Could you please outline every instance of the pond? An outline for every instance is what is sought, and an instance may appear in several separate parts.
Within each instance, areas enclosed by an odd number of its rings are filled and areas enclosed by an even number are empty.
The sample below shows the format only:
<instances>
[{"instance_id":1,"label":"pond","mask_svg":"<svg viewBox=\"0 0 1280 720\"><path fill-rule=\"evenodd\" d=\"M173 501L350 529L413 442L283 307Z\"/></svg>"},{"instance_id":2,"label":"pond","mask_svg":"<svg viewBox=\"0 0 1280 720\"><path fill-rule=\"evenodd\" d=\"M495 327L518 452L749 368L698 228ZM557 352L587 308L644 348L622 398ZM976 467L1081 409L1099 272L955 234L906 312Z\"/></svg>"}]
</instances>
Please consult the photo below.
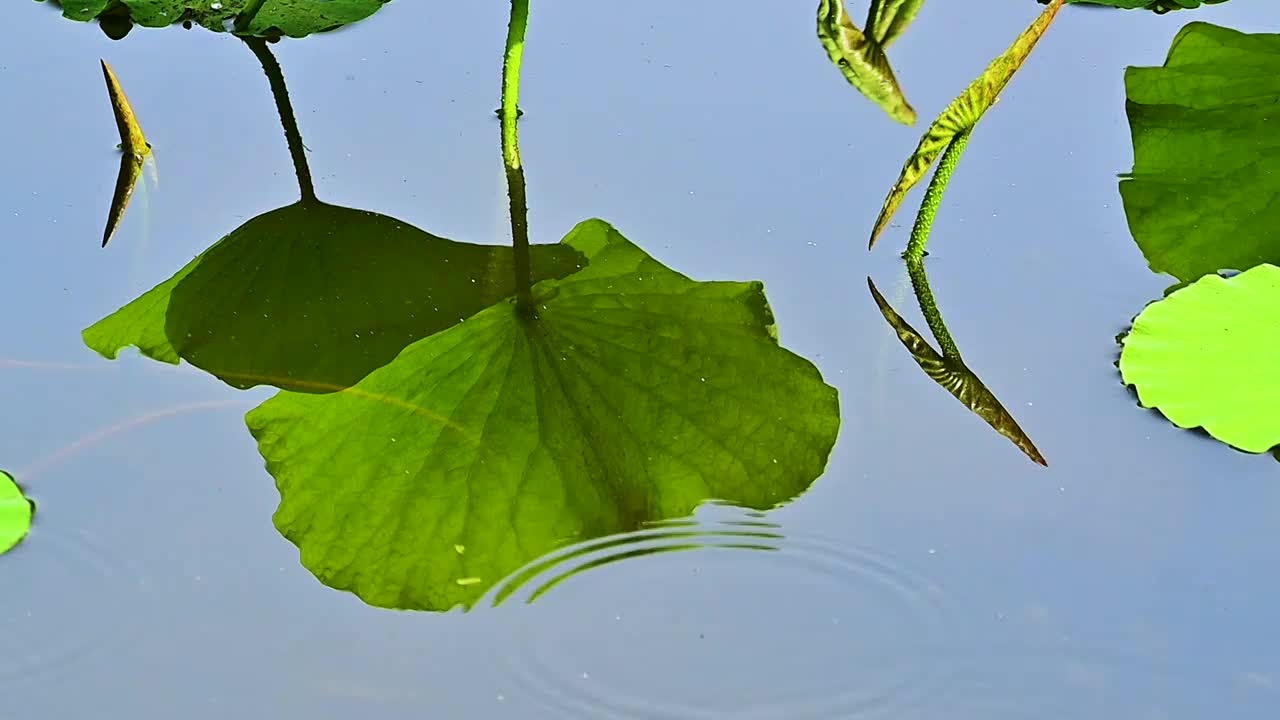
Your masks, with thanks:
<instances>
[{"instance_id":1,"label":"pond","mask_svg":"<svg viewBox=\"0 0 1280 720\"><path fill-rule=\"evenodd\" d=\"M1280 29L1280 4L1238 0L1170 13L1065 5L1003 90L992 84L934 149L950 176L922 260L903 261L927 175L867 245L890 188L934 119L1051 4L928 2L909 26L864 27L861 3L816 35L814 2L532 2L515 96L502 97L509 2L166 3L66 0L13 3L0 43L6 150L0 185L0 332L0 718L416 718L1274 718L1280 705L1279 547L1280 493L1274 379L1280 255L1273 143L1280 40L1259 34ZM130 27L129 8L143 24L169 24L160 7L201 7L190 27ZM1195 85L1185 108L1164 95ZM273 18L301 37L270 37ZM1216 246L1245 248L1218 261Z\"/></svg>"}]
</instances>

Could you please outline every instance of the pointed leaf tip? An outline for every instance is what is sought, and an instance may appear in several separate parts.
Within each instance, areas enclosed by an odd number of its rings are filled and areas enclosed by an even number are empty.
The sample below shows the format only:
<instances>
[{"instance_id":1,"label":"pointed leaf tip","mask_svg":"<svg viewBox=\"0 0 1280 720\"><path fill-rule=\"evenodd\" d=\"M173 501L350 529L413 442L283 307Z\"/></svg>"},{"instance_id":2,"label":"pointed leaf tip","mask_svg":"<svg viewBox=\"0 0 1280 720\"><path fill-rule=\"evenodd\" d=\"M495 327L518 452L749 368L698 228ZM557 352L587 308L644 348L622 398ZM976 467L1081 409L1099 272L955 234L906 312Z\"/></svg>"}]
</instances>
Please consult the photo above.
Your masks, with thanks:
<instances>
[{"instance_id":1,"label":"pointed leaf tip","mask_svg":"<svg viewBox=\"0 0 1280 720\"><path fill-rule=\"evenodd\" d=\"M887 15L881 13L881 0L873 1L865 33L854 25L844 6L843 0L821 0L817 13L817 35L829 58L850 84L864 96L876 104L892 118L905 125L914 125L917 115L905 98L883 49L906 27L918 7L919 0L901 12L896 8L885 10Z\"/></svg>"},{"instance_id":2,"label":"pointed leaf tip","mask_svg":"<svg viewBox=\"0 0 1280 720\"><path fill-rule=\"evenodd\" d=\"M129 103L114 72L104 59L100 61L119 135L123 153L111 204L102 240L102 247L106 247L123 217L142 171L143 161L150 149Z\"/></svg>"},{"instance_id":3,"label":"pointed leaf tip","mask_svg":"<svg viewBox=\"0 0 1280 720\"><path fill-rule=\"evenodd\" d=\"M939 344L952 348L951 354L940 353L892 308L868 276L868 287L882 315L916 362L933 381L941 386L993 429L1009 440L1036 464L1047 467L1047 461L1012 416L972 370L960 358L949 338L938 337ZM932 301L932 293L924 294L912 280L923 312L928 316L932 314L939 327L934 329L935 336L946 330L941 325L941 317ZM930 320L931 329L935 323Z\"/></svg>"}]
</instances>

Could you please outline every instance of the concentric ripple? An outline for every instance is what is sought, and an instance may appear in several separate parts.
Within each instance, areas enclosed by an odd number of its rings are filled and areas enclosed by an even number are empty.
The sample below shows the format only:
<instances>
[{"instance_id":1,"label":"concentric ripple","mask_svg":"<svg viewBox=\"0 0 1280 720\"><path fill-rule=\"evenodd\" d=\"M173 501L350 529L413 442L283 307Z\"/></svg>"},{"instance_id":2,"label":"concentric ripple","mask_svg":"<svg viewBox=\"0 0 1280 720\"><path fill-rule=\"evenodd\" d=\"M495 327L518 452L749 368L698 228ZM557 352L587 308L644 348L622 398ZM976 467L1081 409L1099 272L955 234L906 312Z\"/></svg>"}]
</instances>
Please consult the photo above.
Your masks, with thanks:
<instances>
[{"instance_id":1,"label":"concentric ripple","mask_svg":"<svg viewBox=\"0 0 1280 720\"><path fill-rule=\"evenodd\" d=\"M141 584L138 574L107 552L95 538L82 532L44 527L38 519L27 542L0 558L0 573L3 577L3 590L0 594L0 638L4 638L4 652L0 654L0 687L10 689L70 674L88 660L125 644L133 635L134 625L103 609L126 606Z\"/></svg>"},{"instance_id":2,"label":"concentric ripple","mask_svg":"<svg viewBox=\"0 0 1280 720\"><path fill-rule=\"evenodd\" d=\"M678 719L721 718L899 718L925 704L941 705L952 689L960 645L941 588L886 556L814 536L785 536L778 525L750 517L733 520L685 521L564 550L556 560L530 566L516 585L530 601L578 572L640 557L621 571L593 576L603 589L586 598L569 590L512 615L512 649L502 655L517 686L508 693L510 701L541 704L551 717ZM667 556L671 550L718 550ZM737 547L769 552L722 552ZM589 586L574 582L566 588L583 589ZM641 665L636 658L657 658Z\"/></svg>"}]
</instances>

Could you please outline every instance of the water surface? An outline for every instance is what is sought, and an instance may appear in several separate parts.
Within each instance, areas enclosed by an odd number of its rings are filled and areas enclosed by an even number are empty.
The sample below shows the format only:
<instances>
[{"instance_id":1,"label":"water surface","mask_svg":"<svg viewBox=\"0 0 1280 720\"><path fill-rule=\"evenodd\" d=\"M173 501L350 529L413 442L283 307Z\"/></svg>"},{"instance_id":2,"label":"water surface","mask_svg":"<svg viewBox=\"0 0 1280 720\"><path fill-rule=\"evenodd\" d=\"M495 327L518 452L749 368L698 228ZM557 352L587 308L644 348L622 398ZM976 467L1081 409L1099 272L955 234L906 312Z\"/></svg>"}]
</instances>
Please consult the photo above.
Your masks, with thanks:
<instances>
[{"instance_id":1,"label":"water surface","mask_svg":"<svg viewBox=\"0 0 1280 720\"><path fill-rule=\"evenodd\" d=\"M1280 658L1273 613L1280 499L1276 462L1236 452L1139 408L1116 374L1114 336L1171 282L1149 272L1126 227L1114 176L1131 168L1122 67L1160 64L1177 29L1193 18L1258 33L1280 25L1280 8L1248 0L1163 16L1067 8L971 139L935 225L928 264L934 292L965 355L1036 442L1050 464L1039 468L919 372L865 291L868 274L902 313L914 309L900 258L915 194L870 255L864 240L886 191L923 127L1041 8L1034 3L930 3L893 50L896 71L923 124L899 127L847 86L817 44L811 7L754 0L742 3L535 3L525 59L521 132L534 242L555 242L583 217L604 217L665 265L699 280L763 280L785 347L811 360L841 395L841 434L824 475L800 498L765 517L714 505L697 516L706 529L767 522L775 551L713 550L642 555L575 575L535 600L442 614L383 611L319 584L270 522L279 498L241 419L270 389L239 392L188 366L168 367L128 353L108 363L82 345L80 330L157 283L246 219L296 199L294 174L261 68L236 38L199 31L137 29L119 43L38 3L16 3L0 34L0 79L8 140L0 193L0 266L3 270L0 465L13 472L40 507L31 536L0 562L0 718L346 718L354 713L469 718L1271 718L1280 703ZM372 19L337 33L276 45L321 197L400 218L443 237L487 244L509 241L496 118L506 4L393 2ZM107 250L98 247L118 159L98 58L115 67L154 148L160 184L139 192Z\"/></svg>"}]
</instances>

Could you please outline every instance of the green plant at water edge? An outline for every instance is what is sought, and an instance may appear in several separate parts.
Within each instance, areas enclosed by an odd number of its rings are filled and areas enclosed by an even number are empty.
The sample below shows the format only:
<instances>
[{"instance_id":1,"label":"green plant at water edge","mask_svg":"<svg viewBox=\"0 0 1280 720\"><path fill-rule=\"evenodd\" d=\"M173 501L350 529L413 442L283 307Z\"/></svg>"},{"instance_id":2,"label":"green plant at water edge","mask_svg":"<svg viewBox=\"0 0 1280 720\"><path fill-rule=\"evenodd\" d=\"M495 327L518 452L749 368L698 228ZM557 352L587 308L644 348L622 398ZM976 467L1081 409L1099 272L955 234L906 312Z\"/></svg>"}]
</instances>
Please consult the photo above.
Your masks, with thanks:
<instances>
[{"instance_id":1,"label":"green plant at water edge","mask_svg":"<svg viewBox=\"0 0 1280 720\"><path fill-rule=\"evenodd\" d=\"M28 533L35 505L25 497L12 476L0 470L0 554L6 553L18 544Z\"/></svg>"},{"instance_id":2,"label":"green plant at water edge","mask_svg":"<svg viewBox=\"0 0 1280 720\"><path fill-rule=\"evenodd\" d=\"M908 259L907 266L913 288L923 314L941 350L934 350L925 339L893 309L878 290L871 278L867 278L869 290L882 314L917 363L928 376L999 433L1010 440L1034 462L1045 467L1047 461L1011 415L975 373L965 363L944 323L928 282L923 263L918 259Z\"/></svg>"},{"instance_id":3,"label":"green plant at water edge","mask_svg":"<svg viewBox=\"0 0 1280 720\"><path fill-rule=\"evenodd\" d=\"M817 35L832 62L854 88L880 107L892 118L906 125L913 125L917 115L906 100L885 55L885 48L904 31L919 10L924 0L871 0L864 32L853 25L842 0L820 0L817 11Z\"/></svg>"},{"instance_id":4,"label":"green plant at water edge","mask_svg":"<svg viewBox=\"0 0 1280 720\"><path fill-rule=\"evenodd\" d=\"M927 232L945 185L969 135L988 108L996 102L1000 93L1031 52L1060 9L1063 0L1054 0L1019 36L1005 52L993 60L981 75L976 78L961 95L954 99L932 123L907 161L885 200L871 233L868 248L872 247L909 190L923 177L934 160L950 147L955 146L954 157L937 183L937 191L928 194L929 203L922 207L921 213L929 213L924 225L926 235L912 241L916 257L923 255Z\"/></svg>"},{"instance_id":5,"label":"green plant at water edge","mask_svg":"<svg viewBox=\"0 0 1280 720\"><path fill-rule=\"evenodd\" d=\"M207 0L62 0L54 4L61 5L64 17L78 21L98 20L105 33L114 39L123 38L134 25L156 28L182 23L189 27L195 25L217 32L231 31L243 35L278 37L282 35L296 38L319 32L329 31L363 20L381 9L390 0L222 0L215 2Z\"/></svg>"},{"instance_id":6,"label":"green plant at water edge","mask_svg":"<svg viewBox=\"0 0 1280 720\"><path fill-rule=\"evenodd\" d=\"M1186 283L1219 270L1245 270L1261 263L1280 264L1280 132L1280 35L1246 33L1195 21L1176 34L1163 67L1130 67L1125 73L1126 103L1135 157L1133 171L1119 183L1130 230L1153 271L1167 273Z\"/></svg>"},{"instance_id":7,"label":"green plant at water edge","mask_svg":"<svg viewBox=\"0 0 1280 720\"><path fill-rule=\"evenodd\" d=\"M1262 452L1280 444L1280 383L1275 372L1280 363L1280 233L1275 228L1280 219L1280 146L1273 128L1280 119L1280 35L1246 33L1194 21L1177 33L1163 67L1129 68L1126 73L1127 107L1134 145L1135 169L1119 183L1131 232L1153 271L1168 273L1189 284L1146 307L1123 338L1119 367L1123 382L1136 388L1141 405L1157 409L1179 428L1202 427L1212 436L1243 451ZM1241 270L1242 274L1223 279L1218 271Z\"/></svg>"},{"instance_id":8,"label":"green plant at water edge","mask_svg":"<svg viewBox=\"0 0 1280 720\"><path fill-rule=\"evenodd\" d=\"M114 359L121 348L134 345L149 358L175 364L183 359L240 389L262 384L306 392L328 392L348 387L413 343L512 295L516 289L515 256L511 247L462 243L434 236L398 219L363 210L334 206L317 199L283 76L265 41L249 37L244 42L254 51L269 79L294 164L301 200L250 219L162 283L84 331L85 344L105 357ZM525 276L537 281L567 276L581 267L582 255L565 245L539 245L526 250Z\"/></svg>"},{"instance_id":9,"label":"green plant at water edge","mask_svg":"<svg viewBox=\"0 0 1280 720\"><path fill-rule=\"evenodd\" d=\"M1124 382L1135 387L1143 407L1158 408L1173 424L1184 428L1203 427L1211 436L1246 452L1264 452L1280 444L1280 383L1275 371L1280 367L1280 267L1264 263L1229 279L1211 274L1151 304L1138 315L1123 341L1119 367Z\"/></svg>"}]
</instances>

